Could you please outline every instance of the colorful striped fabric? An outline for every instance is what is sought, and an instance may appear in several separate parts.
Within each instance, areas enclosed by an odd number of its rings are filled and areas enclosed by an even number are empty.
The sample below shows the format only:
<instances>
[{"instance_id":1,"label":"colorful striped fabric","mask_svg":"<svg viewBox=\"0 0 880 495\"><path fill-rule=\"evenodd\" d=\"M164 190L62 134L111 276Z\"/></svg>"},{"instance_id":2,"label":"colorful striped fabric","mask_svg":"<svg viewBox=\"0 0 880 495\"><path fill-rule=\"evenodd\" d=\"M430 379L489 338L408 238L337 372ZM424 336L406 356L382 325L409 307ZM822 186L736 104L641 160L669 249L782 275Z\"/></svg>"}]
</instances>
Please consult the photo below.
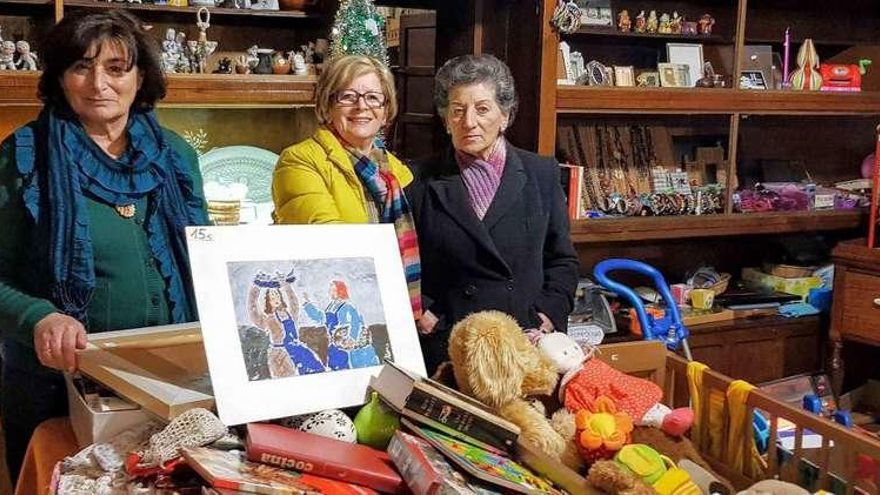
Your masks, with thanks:
<instances>
[{"instance_id":1,"label":"colorful striped fabric","mask_svg":"<svg viewBox=\"0 0 880 495\"><path fill-rule=\"evenodd\" d=\"M393 223L396 232L414 318L418 320L422 314L421 291L421 273L419 249L415 226L409 204L397 179L388 169L385 149L377 142L369 156L354 148L346 146L345 142L340 140L352 157L356 173L375 202L380 208L380 223Z\"/></svg>"}]
</instances>

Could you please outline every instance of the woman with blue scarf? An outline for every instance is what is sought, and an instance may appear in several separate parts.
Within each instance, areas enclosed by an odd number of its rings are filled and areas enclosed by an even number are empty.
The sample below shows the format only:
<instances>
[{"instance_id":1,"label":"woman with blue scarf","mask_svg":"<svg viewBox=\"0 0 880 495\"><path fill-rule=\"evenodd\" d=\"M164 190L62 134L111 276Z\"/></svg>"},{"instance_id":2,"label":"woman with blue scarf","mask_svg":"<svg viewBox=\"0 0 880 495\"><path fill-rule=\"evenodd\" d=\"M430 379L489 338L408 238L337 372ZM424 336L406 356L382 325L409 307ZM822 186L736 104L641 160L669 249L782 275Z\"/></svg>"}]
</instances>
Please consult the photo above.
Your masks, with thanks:
<instances>
[{"instance_id":1,"label":"woman with blue scarf","mask_svg":"<svg viewBox=\"0 0 880 495\"><path fill-rule=\"evenodd\" d=\"M165 96L165 83L157 48L137 19L121 10L85 16L66 16L49 34L42 50L45 63L38 90L46 106L36 120L22 127L0 145L0 313L3 367L0 411L7 442L7 463L15 480L31 433L42 420L67 414L64 380L58 370L76 370L75 350L85 347L87 333L197 320L183 227L208 223L196 156L180 137L160 127L152 110L156 102Z\"/></svg>"}]
</instances>

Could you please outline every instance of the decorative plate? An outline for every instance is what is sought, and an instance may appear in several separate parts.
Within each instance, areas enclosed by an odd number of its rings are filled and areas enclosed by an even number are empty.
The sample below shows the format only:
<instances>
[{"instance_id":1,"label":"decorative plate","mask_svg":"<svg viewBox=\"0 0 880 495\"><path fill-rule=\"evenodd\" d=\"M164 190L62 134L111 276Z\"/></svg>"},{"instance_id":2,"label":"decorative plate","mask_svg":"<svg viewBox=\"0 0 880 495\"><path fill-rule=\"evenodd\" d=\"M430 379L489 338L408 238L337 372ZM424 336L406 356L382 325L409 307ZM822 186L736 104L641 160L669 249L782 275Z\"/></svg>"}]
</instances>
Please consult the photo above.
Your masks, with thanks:
<instances>
[{"instance_id":1,"label":"decorative plate","mask_svg":"<svg viewBox=\"0 0 880 495\"><path fill-rule=\"evenodd\" d=\"M257 203L271 203L271 182L274 169L279 156L271 151L253 146L228 146L213 149L199 157L200 167L205 184L212 181L225 185L236 183L245 184L248 188L247 199Z\"/></svg>"}]
</instances>

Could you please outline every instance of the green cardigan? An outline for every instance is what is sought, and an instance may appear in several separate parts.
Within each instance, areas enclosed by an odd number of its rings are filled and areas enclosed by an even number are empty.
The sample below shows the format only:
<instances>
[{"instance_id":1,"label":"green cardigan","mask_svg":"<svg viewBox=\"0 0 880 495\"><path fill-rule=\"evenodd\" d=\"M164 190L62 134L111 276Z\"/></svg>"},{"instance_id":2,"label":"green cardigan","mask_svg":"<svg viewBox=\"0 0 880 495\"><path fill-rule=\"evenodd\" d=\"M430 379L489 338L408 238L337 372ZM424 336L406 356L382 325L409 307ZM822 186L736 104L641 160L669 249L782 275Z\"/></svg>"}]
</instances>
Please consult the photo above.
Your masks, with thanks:
<instances>
[{"instance_id":1,"label":"green cardigan","mask_svg":"<svg viewBox=\"0 0 880 495\"><path fill-rule=\"evenodd\" d=\"M96 289L87 311L86 329L89 333L168 324L171 320L164 282L151 256L143 224L146 201L138 205L133 219L122 218L112 206L86 197L95 261ZM16 168L14 137L10 136L0 146L0 271L0 338L11 338L32 348L34 325L50 313L58 311L47 295L49 281L26 259L31 240L29 229L34 228L21 197L21 181ZM195 152L183 139L167 129L165 134L169 144L191 165L195 190L201 192L202 181Z\"/></svg>"}]
</instances>

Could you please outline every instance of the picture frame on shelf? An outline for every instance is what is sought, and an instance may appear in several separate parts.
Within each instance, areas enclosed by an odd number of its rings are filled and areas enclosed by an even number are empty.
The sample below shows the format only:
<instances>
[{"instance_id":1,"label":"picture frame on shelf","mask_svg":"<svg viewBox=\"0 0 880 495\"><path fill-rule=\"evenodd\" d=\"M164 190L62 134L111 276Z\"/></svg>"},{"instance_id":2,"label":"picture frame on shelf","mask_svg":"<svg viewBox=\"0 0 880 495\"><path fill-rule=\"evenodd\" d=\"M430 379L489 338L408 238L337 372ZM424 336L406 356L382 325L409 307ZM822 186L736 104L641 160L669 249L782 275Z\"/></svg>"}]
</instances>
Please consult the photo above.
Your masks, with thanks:
<instances>
[{"instance_id":1,"label":"picture frame on shelf","mask_svg":"<svg viewBox=\"0 0 880 495\"><path fill-rule=\"evenodd\" d=\"M582 25L593 26L613 26L613 18L610 0L575 0L582 13L581 19Z\"/></svg>"},{"instance_id":2,"label":"picture frame on shelf","mask_svg":"<svg viewBox=\"0 0 880 495\"><path fill-rule=\"evenodd\" d=\"M600 62L592 60L586 64L586 72L582 79L586 79L589 86L614 86L614 74L613 69L606 66Z\"/></svg>"},{"instance_id":3,"label":"picture frame on shelf","mask_svg":"<svg viewBox=\"0 0 880 495\"><path fill-rule=\"evenodd\" d=\"M204 343L218 415L225 424L232 425L364 404L369 380L381 370L383 361L388 359L420 375L426 373L394 228L389 224L366 225L301 225L218 227L188 227L187 236L193 282Z\"/></svg>"},{"instance_id":4,"label":"picture frame on shelf","mask_svg":"<svg viewBox=\"0 0 880 495\"><path fill-rule=\"evenodd\" d=\"M740 78L740 89L759 90L764 90L768 89L767 80L762 70L742 70Z\"/></svg>"},{"instance_id":5,"label":"picture frame on shelf","mask_svg":"<svg viewBox=\"0 0 880 495\"><path fill-rule=\"evenodd\" d=\"M669 63L678 64L683 64L688 66L689 82L689 86L693 87L699 79L703 77L703 66L704 62L703 45L696 43L666 43L667 53L667 59Z\"/></svg>"},{"instance_id":6,"label":"picture frame on shelf","mask_svg":"<svg viewBox=\"0 0 880 495\"><path fill-rule=\"evenodd\" d=\"M638 87L660 87L659 72L653 71L642 71L636 78L636 82Z\"/></svg>"},{"instance_id":7,"label":"picture frame on shelf","mask_svg":"<svg viewBox=\"0 0 880 495\"><path fill-rule=\"evenodd\" d=\"M672 63L658 63L659 80L661 87L679 88L692 87L688 65Z\"/></svg>"},{"instance_id":8,"label":"picture frame on shelf","mask_svg":"<svg viewBox=\"0 0 880 495\"><path fill-rule=\"evenodd\" d=\"M624 87L631 87L635 86L634 73L634 66L613 66L614 74L614 80L615 86Z\"/></svg>"}]
</instances>

